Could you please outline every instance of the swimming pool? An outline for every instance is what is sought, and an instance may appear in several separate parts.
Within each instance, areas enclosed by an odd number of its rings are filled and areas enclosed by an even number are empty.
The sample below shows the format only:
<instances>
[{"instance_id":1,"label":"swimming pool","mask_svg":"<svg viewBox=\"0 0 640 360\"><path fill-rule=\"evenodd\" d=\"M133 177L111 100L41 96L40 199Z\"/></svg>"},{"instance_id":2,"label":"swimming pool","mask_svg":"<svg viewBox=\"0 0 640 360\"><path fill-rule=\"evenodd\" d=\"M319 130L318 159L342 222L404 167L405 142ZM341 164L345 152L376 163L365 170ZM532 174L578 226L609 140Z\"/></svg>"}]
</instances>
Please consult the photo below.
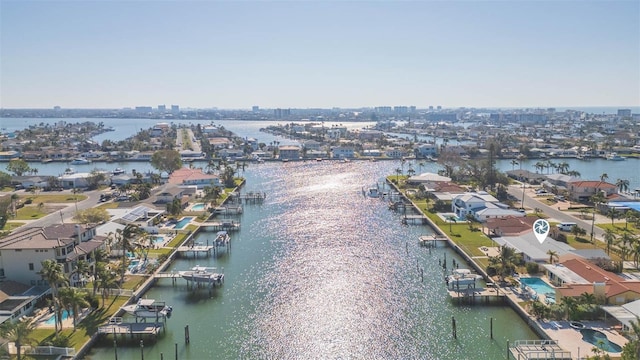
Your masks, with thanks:
<instances>
[{"instance_id":1,"label":"swimming pool","mask_svg":"<svg viewBox=\"0 0 640 360\"><path fill-rule=\"evenodd\" d=\"M536 291L536 293L544 295L550 297L555 297L555 289L548 284L542 279L538 277L523 277L525 278L520 278L520 282Z\"/></svg>"},{"instance_id":2,"label":"swimming pool","mask_svg":"<svg viewBox=\"0 0 640 360\"><path fill-rule=\"evenodd\" d=\"M164 238L163 236L153 236L152 239L153 244L159 244L163 243L165 239Z\"/></svg>"},{"instance_id":3,"label":"swimming pool","mask_svg":"<svg viewBox=\"0 0 640 360\"><path fill-rule=\"evenodd\" d=\"M45 324L50 325L55 325L55 320L56 316L54 315L45 321ZM63 321L69 318L70 316L69 312L67 310L63 310L61 314L62 315L62 319Z\"/></svg>"},{"instance_id":4,"label":"swimming pool","mask_svg":"<svg viewBox=\"0 0 640 360\"><path fill-rule=\"evenodd\" d=\"M201 211L205 209L205 204L203 203L196 203L190 208L193 210L197 211Z\"/></svg>"},{"instance_id":5,"label":"swimming pool","mask_svg":"<svg viewBox=\"0 0 640 360\"><path fill-rule=\"evenodd\" d=\"M583 329L579 331L583 335L582 339L587 342L592 344L601 349L608 352L621 352L622 348L620 345L610 342L605 334L597 330L591 329Z\"/></svg>"},{"instance_id":6,"label":"swimming pool","mask_svg":"<svg viewBox=\"0 0 640 360\"><path fill-rule=\"evenodd\" d=\"M184 217L174 225L174 228L177 229L181 229L185 227L194 217Z\"/></svg>"}]
</instances>

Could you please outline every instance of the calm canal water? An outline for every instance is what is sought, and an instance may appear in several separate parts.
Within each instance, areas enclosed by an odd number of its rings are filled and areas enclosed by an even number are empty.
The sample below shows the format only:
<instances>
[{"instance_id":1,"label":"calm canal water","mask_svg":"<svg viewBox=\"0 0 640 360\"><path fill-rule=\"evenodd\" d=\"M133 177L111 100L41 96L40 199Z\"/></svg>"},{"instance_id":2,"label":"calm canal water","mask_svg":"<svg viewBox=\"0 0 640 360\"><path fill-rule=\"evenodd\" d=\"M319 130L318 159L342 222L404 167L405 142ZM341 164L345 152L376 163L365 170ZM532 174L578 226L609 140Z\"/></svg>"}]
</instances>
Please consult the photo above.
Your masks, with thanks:
<instances>
[{"instance_id":1,"label":"calm canal water","mask_svg":"<svg viewBox=\"0 0 640 360\"><path fill-rule=\"evenodd\" d=\"M167 322L166 333L156 341L145 340L144 359L173 359L176 342L180 359L306 359L349 358L496 359L505 357L507 340L538 338L510 308L503 306L454 307L447 296L439 259L457 257L448 248L439 248L431 252L418 246L418 236L431 233L430 228L414 225L402 227L400 215L388 210L386 202L364 197L361 190L393 172L397 162L360 162L344 163L322 162L253 164L244 173L248 183L243 191L265 191L267 200L262 205L246 205L241 219L242 229L232 235L232 253L208 259L177 260L171 268L175 270L187 269L197 264L224 268L226 283L211 294L206 290L188 290L184 281L172 286L171 281L161 281L146 296L163 300L174 307L173 315ZM113 344L110 337L97 346L88 357L92 359L115 359ZM136 341L118 348L118 358L140 359L140 347ZM456 317L458 329L458 340L451 337L451 315ZM184 344L184 328L190 326L191 344ZM494 318L494 340L489 340L489 321ZM214 233L202 233L197 240L205 242ZM424 269L424 283L417 271L417 266Z\"/></svg>"}]
</instances>

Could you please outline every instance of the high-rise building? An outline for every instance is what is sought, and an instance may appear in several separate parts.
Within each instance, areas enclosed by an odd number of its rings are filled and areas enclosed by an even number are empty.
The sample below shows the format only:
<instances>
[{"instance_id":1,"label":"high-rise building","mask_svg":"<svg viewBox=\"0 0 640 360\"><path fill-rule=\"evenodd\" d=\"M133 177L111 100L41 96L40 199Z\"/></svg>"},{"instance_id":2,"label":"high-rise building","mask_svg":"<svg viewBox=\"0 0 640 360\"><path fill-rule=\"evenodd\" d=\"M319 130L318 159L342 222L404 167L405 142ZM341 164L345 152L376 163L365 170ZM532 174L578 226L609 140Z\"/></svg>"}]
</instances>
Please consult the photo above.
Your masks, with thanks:
<instances>
[{"instance_id":1,"label":"high-rise building","mask_svg":"<svg viewBox=\"0 0 640 360\"><path fill-rule=\"evenodd\" d=\"M165 112L166 110L166 105L158 105L158 111L161 112Z\"/></svg>"},{"instance_id":2,"label":"high-rise building","mask_svg":"<svg viewBox=\"0 0 640 360\"><path fill-rule=\"evenodd\" d=\"M252 108L253 113L254 112L258 112L259 110L259 106L254 105Z\"/></svg>"},{"instance_id":3,"label":"high-rise building","mask_svg":"<svg viewBox=\"0 0 640 360\"><path fill-rule=\"evenodd\" d=\"M621 117L630 117L631 115L631 109L618 109L617 111L617 115Z\"/></svg>"},{"instance_id":4,"label":"high-rise building","mask_svg":"<svg viewBox=\"0 0 640 360\"><path fill-rule=\"evenodd\" d=\"M171 113L174 114L178 114L180 112L179 105L171 105Z\"/></svg>"}]
</instances>

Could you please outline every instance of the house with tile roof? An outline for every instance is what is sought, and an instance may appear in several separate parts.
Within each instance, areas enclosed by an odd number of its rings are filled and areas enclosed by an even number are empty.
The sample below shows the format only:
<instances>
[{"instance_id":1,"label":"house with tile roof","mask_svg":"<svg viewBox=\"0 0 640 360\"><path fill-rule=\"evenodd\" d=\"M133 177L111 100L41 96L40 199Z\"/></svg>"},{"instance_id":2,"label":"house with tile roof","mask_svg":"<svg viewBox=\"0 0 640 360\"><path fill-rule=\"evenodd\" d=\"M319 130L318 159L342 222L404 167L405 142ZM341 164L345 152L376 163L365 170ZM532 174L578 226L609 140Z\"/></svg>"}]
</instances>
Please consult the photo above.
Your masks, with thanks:
<instances>
[{"instance_id":1,"label":"house with tile roof","mask_svg":"<svg viewBox=\"0 0 640 360\"><path fill-rule=\"evenodd\" d=\"M590 197L594 195L598 192L603 192L606 197L617 193L617 187L613 184L601 181L575 181L568 183L569 196L572 200L581 202L584 201L588 201Z\"/></svg>"},{"instance_id":2,"label":"house with tile roof","mask_svg":"<svg viewBox=\"0 0 640 360\"><path fill-rule=\"evenodd\" d=\"M94 265L94 253L99 249L104 248L106 237L96 235L95 227L81 224L57 224L45 227L35 227L20 229L11 234L0 239L0 277L33 286L43 286L48 285L39 273L42 269L42 261L52 258L62 265L65 275L69 277L72 286L79 282L77 274L71 275L79 260L88 261L90 268Z\"/></svg>"},{"instance_id":3,"label":"house with tile roof","mask_svg":"<svg viewBox=\"0 0 640 360\"><path fill-rule=\"evenodd\" d=\"M168 181L169 184L180 186L195 186L199 189L209 186L222 186L219 176L211 174L204 173L202 169L196 168L188 168L184 167L177 170L170 174Z\"/></svg>"},{"instance_id":4,"label":"house with tile roof","mask_svg":"<svg viewBox=\"0 0 640 360\"><path fill-rule=\"evenodd\" d=\"M578 297L584 293L593 294L601 299L605 304L614 305L620 305L640 299L640 281L635 279L630 279L624 278L612 272L603 269L589 261L572 254L565 256L561 256L559 264L547 265L544 266L548 277L554 285L558 286L556 289L556 301L558 301L563 297Z\"/></svg>"}]
</instances>

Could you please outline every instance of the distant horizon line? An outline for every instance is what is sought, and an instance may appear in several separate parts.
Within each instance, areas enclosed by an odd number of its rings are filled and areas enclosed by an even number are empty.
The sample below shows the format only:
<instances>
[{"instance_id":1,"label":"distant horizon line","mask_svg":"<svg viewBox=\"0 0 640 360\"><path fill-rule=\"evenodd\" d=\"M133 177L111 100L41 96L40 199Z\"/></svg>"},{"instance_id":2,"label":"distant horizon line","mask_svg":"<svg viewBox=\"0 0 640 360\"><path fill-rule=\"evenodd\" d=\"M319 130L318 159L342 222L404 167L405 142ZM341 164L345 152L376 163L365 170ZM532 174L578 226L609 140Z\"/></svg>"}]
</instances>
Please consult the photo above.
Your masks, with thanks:
<instances>
[{"instance_id":1,"label":"distant horizon line","mask_svg":"<svg viewBox=\"0 0 640 360\"><path fill-rule=\"evenodd\" d=\"M560 108L564 109L595 108L614 108L619 109L640 108L640 104L636 105L592 105L570 106L453 106L441 106L441 109L544 109L542 110ZM0 107L0 111L11 110L134 110L138 107L150 107L154 110L158 110L158 106L138 105L140 106L126 107L62 107L55 109L56 106L50 107ZM411 107L415 105L381 105L377 106L341 107L259 107L259 110L273 110L277 109L308 110L312 109L329 110L337 109L346 110L351 110L374 109L380 107ZM174 103L173 106L179 106L181 110L235 110L252 111L252 107L244 108L230 108L214 107L183 107ZM425 107L416 106L416 110L429 110L429 106ZM170 105L164 110L171 111ZM434 105L432 109L437 109L438 105Z\"/></svg>"}]
</instances>

